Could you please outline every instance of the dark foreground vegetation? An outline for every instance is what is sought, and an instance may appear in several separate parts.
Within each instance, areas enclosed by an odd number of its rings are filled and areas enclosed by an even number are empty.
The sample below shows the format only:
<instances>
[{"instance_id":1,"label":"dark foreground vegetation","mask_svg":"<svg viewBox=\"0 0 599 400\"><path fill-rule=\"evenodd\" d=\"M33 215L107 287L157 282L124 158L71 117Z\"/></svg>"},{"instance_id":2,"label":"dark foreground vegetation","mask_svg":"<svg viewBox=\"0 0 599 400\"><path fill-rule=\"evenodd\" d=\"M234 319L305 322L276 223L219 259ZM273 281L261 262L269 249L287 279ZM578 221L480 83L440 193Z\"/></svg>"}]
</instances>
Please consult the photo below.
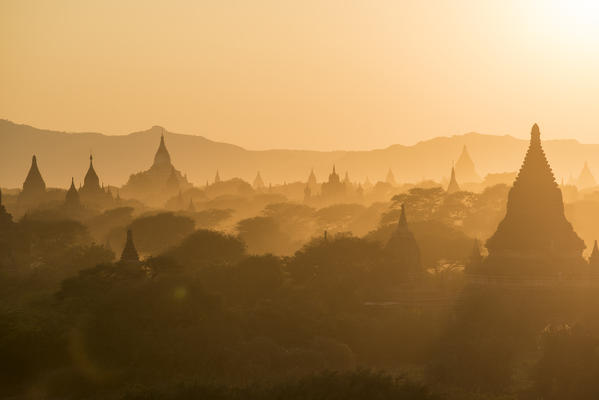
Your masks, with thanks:
<instances>
[{"instance_id":1,"label":"dark foreground vegetation","mask_svg":"<svg viewBox=\"0 0 599 400\"><path fill-rule=\"evenodd\" d=\"M385 246L396 227L400 209L393 206L381 215L381 225L362 237L335 232L314 237L289 256L250 251L243 237L259 240L262 246L278 247L275 232L292 232L307 210L300 205L282 204L267 207L268 217L276 222L277 230L270 232L247 222L237 235L195 228L186 214L158 213L131 218L131 210L115 209L79 222L58 213L32 213L17 221L2 217L0 238L0 398L175 399L596 399L599 395L599 303L596 286L571 287L567 285L532 288L469 285L463 271L474 261L470 256L473 240L460 227L483 231L497 222L482 216L501 215L503 205L490 190L476 197L477 206L465 207L473 198L467 194L444 195L435 189L417 189L397 197L394 204L409 204L409 225L422 250L422 270L414 273ZM156 254L134 264L117 262L110 244L97 245L98 235L124 242L123 225L132 227L140 252Z\"/></svg>"}]
</instances>

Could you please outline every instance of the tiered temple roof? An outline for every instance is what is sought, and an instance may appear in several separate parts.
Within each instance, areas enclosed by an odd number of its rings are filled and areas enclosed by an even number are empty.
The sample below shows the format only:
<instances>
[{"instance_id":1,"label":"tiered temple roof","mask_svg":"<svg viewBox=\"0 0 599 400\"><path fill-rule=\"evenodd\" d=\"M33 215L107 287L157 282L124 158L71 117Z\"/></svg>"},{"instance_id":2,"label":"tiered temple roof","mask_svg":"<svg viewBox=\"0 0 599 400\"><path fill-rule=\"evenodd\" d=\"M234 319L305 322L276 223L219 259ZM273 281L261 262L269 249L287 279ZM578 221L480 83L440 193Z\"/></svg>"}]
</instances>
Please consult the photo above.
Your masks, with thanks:
<instances>
[{"instance_id":1,"label":"tiered temple roof","mask_svg":"<svg viewBox=\"0 0 599 400\"><path fill-rule=\"evenodd\" d=\"M530 144L521 168L509 192L505 217L500 223L495 233L487 242L488 256L485 263L487 267L492 267L496 273L508 272L536 273L545 272L549 273L573 271L571 267L585 264L582 255L585 245L565 217L562 195L542 148L539 128L536 124L532 127Z\"/></svg>"}]
</instances>

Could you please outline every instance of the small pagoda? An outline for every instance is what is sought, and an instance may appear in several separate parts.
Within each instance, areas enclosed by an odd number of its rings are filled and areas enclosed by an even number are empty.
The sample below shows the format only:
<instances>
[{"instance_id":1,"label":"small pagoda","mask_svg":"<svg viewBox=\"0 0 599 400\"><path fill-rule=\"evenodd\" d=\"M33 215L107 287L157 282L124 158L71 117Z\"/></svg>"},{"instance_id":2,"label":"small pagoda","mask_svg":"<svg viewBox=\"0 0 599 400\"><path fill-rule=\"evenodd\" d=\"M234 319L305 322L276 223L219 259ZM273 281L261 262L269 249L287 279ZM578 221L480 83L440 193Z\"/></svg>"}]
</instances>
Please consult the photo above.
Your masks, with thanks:
<instances>
[{"instance_id":1,"label":"small pagoda","mask_svg":"<svg viewBox=\"0 0 599 400\"><path fill-rule=\"evenodd\" d=\"M125 264L139 264L139 256L134 244L132 231L130 228L127 232L127 237L125 245L120 259L120 263Z\"/></svg>"},{"instance_id":2,"label":"small pagoda","mask_svg":"<svg viewBox=\"0 0 599 400\"><path fill-rule=\"evenodd\" d=\"M532 128L529 147L520 170L508 195L506 214L494 234L486 243L489 254L482 267L486 272L494 274L526 274L530 275L576 273L586 264L582 256L585 245L565 216L561 190L556 182L552 171L542 148L539 127L535 124Z\"/></svg>"},{"instance_id":3,"label":"small pagoda","mask_svg":"<svg viewBox=\"0 0 599 400\"><path fill-rule=\"evenodd\" d=\"M405 211L405 207L402 203L399 221L395 230L391 236L385 247L385 251L393 264L397 265L398 269L402 272L413 275L423 272L419 247L415 238L408 225Z\"/></svg>"},{"instance_id":4,"label":"small pagoda","mask_svg":"<svg viewBox=\"0 0 599 400\"><path fill-rule=\"evenodd\" d=\"M30 168L18 198L18 205L20 209L25 210L36 207L38 205L43 202L46 194L46 185L39 170L36 156L33 154Z\"/></svg>"},{"instance_id":5,"label":"small pagoda","mask_svg":"<svg viewBox=\"0 0 599 400\"><path fill-rule=\"evenodd\" d=\"M461 189L457 181L456 176L455 169L452 165L450 180L450 181L446 190L447 194L451 194L456 193L461 191Z\"/></svg>"}]
</instances>

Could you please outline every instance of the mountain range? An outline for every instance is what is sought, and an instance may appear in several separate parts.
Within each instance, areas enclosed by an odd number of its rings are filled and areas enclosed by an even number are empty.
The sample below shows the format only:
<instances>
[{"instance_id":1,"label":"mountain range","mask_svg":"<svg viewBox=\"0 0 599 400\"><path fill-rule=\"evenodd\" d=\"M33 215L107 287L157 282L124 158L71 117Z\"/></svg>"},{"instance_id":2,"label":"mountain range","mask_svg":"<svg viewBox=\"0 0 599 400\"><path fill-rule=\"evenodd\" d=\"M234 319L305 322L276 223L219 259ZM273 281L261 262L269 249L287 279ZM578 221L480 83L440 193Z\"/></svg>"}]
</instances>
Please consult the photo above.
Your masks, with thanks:
<instances>
[{"instance_id":1,"label":"mountain range","mask_svg":"<svg viewBox=\"0 0 599 400\"><path fill-rule=\"evenodd\" d=\"M277 149L269 150L248 150L232 144L213 141L201 136L171 132L158 126L142 131L119 136L88 132L72 133L40 129L0 119L0 187L15 188L22 185L30 165L32 155L36 154L41 173L49 187L68 187L72 176L76 183L81 182L88 168L90 151L93 155L95 170L105 184L120 186L126 182L130 174L150 168L163 131L174 166L185 174L192 183L200 186L212 181L217 169L222 179L238 177L251 182L259 170L267 185L301 180L305 181L313 167L319 181L326 180L334 164L341 175L348 171L351 180L364 181L367 177L373 182L384 179L390 167L398 182L415 182L425 179L444 180L449 176L452 165L466 145L479 174L518 171L529 141L506 135L501 136L471 133L431 139L409 146L395 144L383 149L363 151L318 151ZM585 144L570 140L544 140L543 145L558 180L572 176L577 177L587 160L591 172L599 167L599 144Z\"/></svg>"}]
</instances>

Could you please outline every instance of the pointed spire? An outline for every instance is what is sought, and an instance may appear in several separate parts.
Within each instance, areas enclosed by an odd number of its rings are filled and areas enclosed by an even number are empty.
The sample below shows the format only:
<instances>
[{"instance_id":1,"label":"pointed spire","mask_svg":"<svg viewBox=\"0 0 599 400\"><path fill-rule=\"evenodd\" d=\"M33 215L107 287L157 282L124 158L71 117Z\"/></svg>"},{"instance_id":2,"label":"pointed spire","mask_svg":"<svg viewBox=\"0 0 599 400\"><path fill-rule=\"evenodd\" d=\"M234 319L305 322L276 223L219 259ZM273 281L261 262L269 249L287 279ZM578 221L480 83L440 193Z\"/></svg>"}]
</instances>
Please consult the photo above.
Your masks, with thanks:
<instances>
[{"instance_id":1,"label":"pointed spire","mask_svg":"<svg viewBox=\"0 0 599 400\"><path fill-rule=\"evenodd\" d=\"M127 237L124 249L123 250L120 261L123 263L139 263L139 257L136 249L134 244L132 230L128 228L127 233Z\"/></svg>"},{"instance_id":2,"label":"pointed spire","mask_svg":"<svg viewBox=\"0 0 599 400\"><path fill-rule=\"evenodd\" d=\"M460 182L479 182L481 179L476 170L473 162L468 152L466 144L464 145L460 157L455 165L456 175L456 179Z\"/></svg>"},{"instance_id":3,"label":"pointed spire","mask_svg":"<svg viewBox=\"0 0 599 400\"><path fill-rule=\"evenodd\" d=\"M599 268L599 247L597 241L595 239L593 248L591 254L589 258L589 266L596 268Z\"/></svg>"},{"instance_id":4,"label":"pointed spire","mask_svg":"<svg viewBox=\"0 0 599 400\"><path fill-rule=\"evenodd\" d=\"M34 196L40 195L42 193L46 191L46 186L38 167L36 155L33 155L31 165L23 186L22 195L27 196L33 195Z\"/></svg>"},{"instance_id":5,"label":"pointed spire","mask_svg":"<svg viewBox=\"0 0 599 400\"><path fill-rule=\"evenodd\" d=\"M585 161L583 168L576 183L579 188L587 188L592 187L597 185L596 181L588 165L588 161Z\"/></svg>"},{"instance_id":6,"label":"pointed spire","mask_svg":"<svg viewBox=\"0 0 599 400\"><path fill-rule=\"evenodd\" d=\"M214 183L220 183L221 181L220 175L219 174L219 170L217 169L214 180Z\"/></svg>"},{"instance_id":7,"label":"pointed spire","mask_svg":"<svg viewBox=\"0 0 599 400\"><path fill-rule=\"evenodd\" d=\"M258 171L256 176L253 182L253 185L252 185L254 189L259 190L263 189L265 186L261 176L260 171Z\"/></svg>"},{"instance_id":8,"label":"pointed spire","mask_svg":"<svg viewBox=\"0 0 599 400\"><path fill-rule=\"evenodd\" d=\"M314 186L317 184L317 180L314 171L313 167L310 172L307 183L312 186Z\"/></svg>"},{"instance_id":9,"label":"pointed spire","mask_svg":"<svg viewBox=\"0 0 599 400\"><path fill-rule=\"evenodd\" d=\"M164 128L161 128L162 130L159 146L155 154L154 161L152 168L167 168L171 166L171 160L170 155L165 145Z\"/></svg>"},{"instance_id":10,"label":"pointed spire","mask_svg":"<svg viewBox=\"0 0 599 400\"><path fill-rule=\"evenodd\" d=\"M519 172L509 192L505 216L498 226L497 230L486 243L489 254L485 263L499 266L505 270L509 268L519 271L535 268L539 270L545 269L549 272L554 272L583 263L582 254L585 245L566 218L564 212L562 193L558 186L541 144L539 127L536 123L532 128L530 143Z\"/></svg>"},{"instance_id":11,"label":"pointed spire","mask_svg":"<svg viewBox=\"0 0 599 400\"><path fill-rule=\"evenodd\" d=\"M65 198L65 206L71 208L77 208L81 205L80 201L80 197L78 192L74 184L74 179L72 176L72 179L70 187L67 192Z\"/></svg>"},{"instance_id":12,"label":"pointed spire","mask_svg":"<svg viewBox=\"0 0 599 400\"><path fill-rule=\"evenodd\" d=\"M388 171L386 178L386 183L391 184L389 185L395 186L397 183L393 172L391 168L389 168Z\"/></svg>"},{"instance_id":13,"label":"pointed spire","mask_svg":"<svg viewBox=\"0 0 599 400\"><path fill-rule=\"evenodd\" d=\"M83 190L85 192L99 192L101 189L99 177L95 171L93 164L93 157L91 153L89 157L90 162L89 163L89 167L84 179Z\"/></svg>"},{"instance_id":14,"label":"pointed spire","mask_svg":"<svg viewBox=\"0 0 599 400\"><path fill-rule=\"evenodd\" d=\"M385 251L391 259L397 266L399 271L411 274L416 274L422 272L419 247L408 225L406 215L405 204L402 204L400 215L396 230L392 234L385 247Z\"/></svg>"},{"instance_id":15,"label":"pointed spire","mask_svg":"<svg viewBox=\"0 0 599 400\"><path fill-rule=\"evenodd\" d=\"M450 182L448 186L447 191L448 194L452 194L460 191L461 190L456 179L454 166L452 166L451 173Z\"/></svg>"}]
</instances>

